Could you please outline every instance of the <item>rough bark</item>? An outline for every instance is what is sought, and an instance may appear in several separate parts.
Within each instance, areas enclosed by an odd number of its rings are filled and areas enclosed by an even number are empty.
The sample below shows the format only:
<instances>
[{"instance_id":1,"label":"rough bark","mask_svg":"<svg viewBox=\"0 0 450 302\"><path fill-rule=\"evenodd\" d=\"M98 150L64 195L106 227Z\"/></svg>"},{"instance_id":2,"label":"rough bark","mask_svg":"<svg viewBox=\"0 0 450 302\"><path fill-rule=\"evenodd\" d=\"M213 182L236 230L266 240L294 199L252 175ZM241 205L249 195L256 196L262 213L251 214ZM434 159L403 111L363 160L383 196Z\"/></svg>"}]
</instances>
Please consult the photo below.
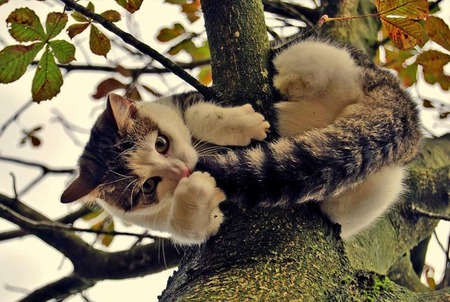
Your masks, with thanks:
<instances>
[{"instance_id":1,"label":"rough bark","mask_svg":"<svg viewBox=\"0 0 450 302\"><path fill-rule=\"evenodd\" d=\"M379 273L385 273L412 247L429 234L436 224L436 220L412 215L410 200L420 204L429 203L435 197L440 197L440 211L449 211L448 196L442 196L448 189L449 156L438 147L436 153L444 152L441 164L429 163L429 158L434 157L426 147L422 157L411 168L409 200L359 239L344 246L338 235L339 228L332 225L328 219L322 216L315 205L309 204L287 209L258 207L242 212L230 206L227 210L227 219L221 228L219 234L200 247L193 247L187 250L177 272L169 281L159 301L281 301L285 299L292 301L447 301L450 297L449 290L430 293L415 293L394 283ZM250 44L243 50L242 45L227 41L222 31L227 29L216 25L210 18L224 22L221 16L204 9L212 54L220 52L226 47L231 59L236 48L245 53L254 51ZM237 99L241 94L252 98L251 81L244 84L236 80L241 78L233 73L246 74L239 69L225 74L215 89L227 88L225 95ZM350 41L358 38L358 32L364 31L359 37L371 35L366 26L355 33L350 30L334 33ZM226 1L222 11L234 11L236 23L241 15L253 15L253 11L235 11L234 1ZM448 139L430 141L429 146L448 146ZM346 7L356 11L360 7L358 1L346 1ZM213 65L214 75L227 71ZM204 7L216 1L202 1ZM246 37L252 33L244 33L241 28L240 35ZM387 234L388 240L379 239ZM238 68L248 68L239 63ZM428 190L427 185L432 185L433 190ZM258 11L252 18L259 15Z\"/></svg>"}]
</instances>

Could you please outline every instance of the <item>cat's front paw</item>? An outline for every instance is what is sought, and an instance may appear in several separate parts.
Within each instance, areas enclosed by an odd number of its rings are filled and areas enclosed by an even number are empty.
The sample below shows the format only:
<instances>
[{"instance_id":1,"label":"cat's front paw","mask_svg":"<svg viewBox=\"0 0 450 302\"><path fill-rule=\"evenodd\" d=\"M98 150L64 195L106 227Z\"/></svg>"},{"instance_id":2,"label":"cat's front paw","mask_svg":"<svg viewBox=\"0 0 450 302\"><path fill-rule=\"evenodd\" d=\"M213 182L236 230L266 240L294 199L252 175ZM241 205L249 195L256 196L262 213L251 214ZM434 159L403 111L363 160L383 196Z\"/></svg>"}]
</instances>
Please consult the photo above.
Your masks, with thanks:
<instances>
[{"instance_id":1,"label":"cat's front paw","mask_svg":"<svg viewBox=\"0 0 450 302\"><path fill-rule=\"evenodd\" d=\"M171 225L173 241L180 244L199 244L205 241L209 237L216 234L223 220L223 215L218 206L226 197L222 190L216 186L216 180L206 172L195 172L187 178L183 178L179 183L174 193L170 224Z\"/></svg>"},{"instance_id":2,"label":"cat's front paw","mask_svg":"<svg viewBox=\"0 0 450 302\"><path fill-rule=\"evenodd\" d=\"M216 144L223 145L246 146L250 144L251 140L263 140L267 137L267 133L270 127L270 125L265 119L263 115L255 111L250 103L245 105L231 108L226 108L227 114L230 118L227 123L223 128L224 134L217 138Z\"/></svg>"}]
</instances>

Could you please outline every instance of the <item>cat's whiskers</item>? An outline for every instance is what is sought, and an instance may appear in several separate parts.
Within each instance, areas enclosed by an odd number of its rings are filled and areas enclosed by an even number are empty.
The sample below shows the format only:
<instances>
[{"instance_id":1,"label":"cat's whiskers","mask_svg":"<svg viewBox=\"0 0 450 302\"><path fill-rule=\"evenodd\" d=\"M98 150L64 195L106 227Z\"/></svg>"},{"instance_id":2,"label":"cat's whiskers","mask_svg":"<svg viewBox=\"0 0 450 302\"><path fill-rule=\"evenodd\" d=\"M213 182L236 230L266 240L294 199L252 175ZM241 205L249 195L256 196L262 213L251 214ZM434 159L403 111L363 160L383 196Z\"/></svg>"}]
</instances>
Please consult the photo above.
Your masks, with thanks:
<instances>
[{"instance_id":1,"label":"cat's whiskers","mask_svg":"<svg viewBox=\"0 0 450 302\"><path fill-rule=\"evenodd\" d=\"M139 192L140 187L141 188L140 184L136 178L136 182L135 180L134 185L131 191L130 196L130 210L133 210L133 202L134 198L133 198L135 195L136 187Z\"/></svg>"}]
</instances>

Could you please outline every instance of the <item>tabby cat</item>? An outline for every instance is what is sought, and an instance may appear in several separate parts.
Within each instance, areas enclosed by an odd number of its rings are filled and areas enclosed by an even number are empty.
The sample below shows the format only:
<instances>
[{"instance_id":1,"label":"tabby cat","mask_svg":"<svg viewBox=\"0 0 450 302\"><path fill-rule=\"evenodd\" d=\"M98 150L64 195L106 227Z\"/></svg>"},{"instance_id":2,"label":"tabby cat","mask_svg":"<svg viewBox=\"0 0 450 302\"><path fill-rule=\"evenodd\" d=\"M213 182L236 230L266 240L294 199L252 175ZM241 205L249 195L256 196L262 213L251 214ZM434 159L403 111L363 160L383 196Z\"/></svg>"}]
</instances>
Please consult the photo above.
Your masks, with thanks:
<instances>
[{"instance_id":1,"label":"tabby cat","mask_svg":"<svg viewBox=\"0 0 450 302\"><path fill-rule=\"evenodd\" d=\"M211 156L199 156L197 145L191 143L191 136L198 140L220 145L247 146L252 139L263 140L270 125L249 105L226 108L207 102L197 93L177 95L151 102L135 103L117 95L110 94L106 109L93 127L90 139L79 161L80 175L63 193L61 201L66 203L81 199L96 202L111 214L129 222L156 230L170 232L175 243L198 244L217 232L224 217L218 206L227 197L241 205L281 206L308 201L319 201L324 213L342 226L342 236L345 240L370 224L392 205L402 190L403 166L417 154L421 137L417 110L407 93L401 89L396 77L389 72L379 68L366 56L353 48L322 41L308 40L283 48L273 59L274 72L273 83L284 99L276 104L281 139L249 148L240 148Z\"/></svg>"}]
</instances>

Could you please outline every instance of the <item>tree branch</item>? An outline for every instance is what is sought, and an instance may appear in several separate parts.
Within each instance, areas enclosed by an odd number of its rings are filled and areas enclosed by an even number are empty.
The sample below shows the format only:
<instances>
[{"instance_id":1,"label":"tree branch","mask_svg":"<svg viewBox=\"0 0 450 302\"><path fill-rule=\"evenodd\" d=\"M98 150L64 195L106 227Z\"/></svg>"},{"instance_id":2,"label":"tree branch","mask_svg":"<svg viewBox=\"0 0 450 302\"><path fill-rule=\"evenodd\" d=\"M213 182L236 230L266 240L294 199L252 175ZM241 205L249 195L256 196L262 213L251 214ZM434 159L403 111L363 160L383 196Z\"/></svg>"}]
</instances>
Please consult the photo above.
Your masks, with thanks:
<instances>
[{"instance_id":1,"label":"tree branch","mask_svg":"<svg viewBox=\"0 0 450 302\"><path fill-rule=\"evenodd\" d=\"M111 22L99 15L78 4L72 0L58 0L65 4L68 7L78 12L100 24L106 29L118 36L126 43L134 47L143 53L151 57L162 64L166 68L196 89L208 99L213 98L214 94L213 90L208 87L203 85L182 68L146 44L136 39L135 37L119 28Z\"/></svg>"},{"instance_id":2,"label":"tree branch","mask_svg":"<svg viewBox=\"0 0 450 302\"><path fill-rule=\"evenodd\" d=\"M73 174L77 171L75 169L69 168L58 169L50 168L44 164L35 162L32 162L16 158L4 156L0 156L0 161L4 161L18 164L27 166L32 167L40 168L41 170L44 175L49 173L60 174Z\"/></svg>"},{"instance_id":3,"label":"tree branch","mask_svg":"<svg viewBox=\"0 0 450 302\"><path fill-rule=\"evenodd\" d=\"M312 9L310 8L304 7L298 4L285 2L281 1L277 1L263 0L262 2L264 6L264 11L272 13L277 15L281 17L289 18L302 21L306 23L309 27L313 27L319 20L321 16L317 8Z\"/></svg>"}]
</instances>

